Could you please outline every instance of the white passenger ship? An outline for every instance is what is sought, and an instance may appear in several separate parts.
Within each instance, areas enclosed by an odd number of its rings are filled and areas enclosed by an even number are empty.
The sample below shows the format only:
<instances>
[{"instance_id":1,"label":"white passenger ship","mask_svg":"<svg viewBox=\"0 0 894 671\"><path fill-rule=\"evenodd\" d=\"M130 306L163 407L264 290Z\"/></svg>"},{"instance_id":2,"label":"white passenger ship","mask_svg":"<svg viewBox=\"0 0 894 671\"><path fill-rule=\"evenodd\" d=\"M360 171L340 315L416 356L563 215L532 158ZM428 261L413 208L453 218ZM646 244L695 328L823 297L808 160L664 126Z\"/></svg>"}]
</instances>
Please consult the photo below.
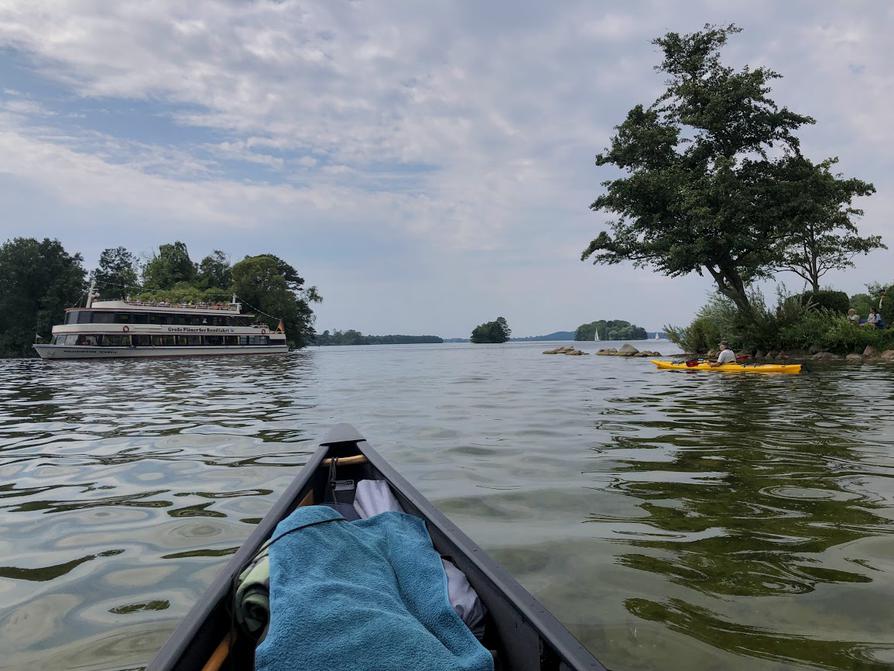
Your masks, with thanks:
<instances>
[{"instance_id":1,"label":"white passenger ship","mask_svg":"<svg viewBox=\"0 0 894 671\"><path fill-rule=\"evenodd\" d=\"M96 302L91 288L84 308L67 308L64 324L53 326L50 344L35 344L34 348L43 359L160 357L214 355L281 353L289 351L281 321L276 330L256 321L255 315L243 313L235 296L230 304L171 304L163 302L144 302L125 300Z\"/></svg>"}]
</instances>

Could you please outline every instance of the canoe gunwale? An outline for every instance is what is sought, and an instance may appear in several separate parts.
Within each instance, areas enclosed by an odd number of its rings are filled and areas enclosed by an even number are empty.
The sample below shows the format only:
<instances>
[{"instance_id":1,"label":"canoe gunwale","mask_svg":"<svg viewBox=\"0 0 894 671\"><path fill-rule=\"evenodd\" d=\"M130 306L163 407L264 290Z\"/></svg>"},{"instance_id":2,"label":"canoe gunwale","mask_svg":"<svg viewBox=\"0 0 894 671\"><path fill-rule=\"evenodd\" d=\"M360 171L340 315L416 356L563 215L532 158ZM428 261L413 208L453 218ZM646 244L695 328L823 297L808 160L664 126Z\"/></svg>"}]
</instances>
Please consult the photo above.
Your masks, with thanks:
<instances>
[{"instance_id":1,"label":"canoe gunwale","mask_svg":"<svg viewBox=\"0 0 894 671\"><path fill-rule=\"evenodd\" d=\"M237 552L233 555L146 668L150 671L189 671L201 669L230 627L229 604L235 579L273 532L280 520L290 513L309 492L317 489L326 458L364 455L368 463L346 467L371 469L389 483L393 492L407 512L423 518L438 552L449 558L465 573L489 609L489 621L504 648L511 645L511 650L500 650L502 670L517 669L521 671L569 671L573 670L606 671L604 666L534 597L434 506L378 454L351 425L336 425Z\"/></svg>"}]
</instances>

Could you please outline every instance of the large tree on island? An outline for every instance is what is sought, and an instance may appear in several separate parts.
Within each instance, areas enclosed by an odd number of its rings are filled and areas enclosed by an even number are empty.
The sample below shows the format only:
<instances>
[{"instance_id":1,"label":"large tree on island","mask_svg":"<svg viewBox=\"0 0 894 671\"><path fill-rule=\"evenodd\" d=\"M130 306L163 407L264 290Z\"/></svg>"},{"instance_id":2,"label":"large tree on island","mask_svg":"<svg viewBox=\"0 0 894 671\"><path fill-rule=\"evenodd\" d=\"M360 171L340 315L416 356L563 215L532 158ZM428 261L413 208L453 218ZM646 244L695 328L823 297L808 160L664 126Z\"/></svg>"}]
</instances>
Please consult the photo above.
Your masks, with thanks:
<instances>
[{"instance_id":1,"label":"large tree on island","mask_svg":"<svg viewBox=\"0 0 894 671\"><path fill-rule=\"evenodd\" d=\"M231 267L226 253L220 250L214 250L214 252L202 259L198 266L196 278L196 284L199 288L204 290L211 289L221 289L225 290L229 288L232 282L232 278Z\"/></svg>"},{"instance_id":2,"label":"large tree on island","mask_svg":"<svg viewBox=\"0 0 894 671\"><path fill-rule=\"evenodd\" d=\"M854 178L845 180L830 171L837 159L831 158L816 164L802 157L789 161L787 168L789 172L785 182L794 186L789 196L795 223L791 228L777 270L794 273L806 281L814 292L820 292L820 278L830 270L854 267L853 258L859 254L866 254L876 249L887 248L878 235L862 237L852 219L863 214L862 210L852 206L853 197L870 195L875 192L874 185Z\"/></svg>"},{"instance_id":3,"label":"large tree on island","mask_svg":"<svg viewBox=\"0 0 894 671\"><path fill-rule=\"evenodd\" d=\"M191 283L196 277L197 271L195 263L190 259L186 244L180 241L160 245L159 250L145 265L143 272L144 289L149 290L163 290L170 289L179 283Z\"/></svg>"},{"instance_id":4,"label":"large tree on island","mask_svg":"<svg viewBox=\"0 0 894 671\"><path fill-rule=\"evenodd\" d=\"M91 277L96 283L97 291L102 299L116 299L125 297L131 293L139 290L139 265L136 256L123 247L109 248L102 251L99 259L98 266L93 272Z\"/></svg>"},{"instance_id":5,"label":"large tree on island","mask_svg":"<svg viewBox=\"0 0 894 671\"><path fill-rule=\"evenodd\" d=\"M721 294L732 300L746 319L754 317L748 294L748 284L780 268L794 232L804 225L804 207L791 199L805 178L796 129L815 120L779 106L768 97L770 81L781 76L764 67L735 70L720 63L719 52L731 35L740 31L736 26L718 27L706 25L702 31L686 35L670 33L653 41L665 54L657 70L667 75L667 89L650 107L634 106L611 140L610 147L596 157L596 165L615 165L628 175L602 183L606 190L590 207L618 216L609 223L611 232L602 231L582 253L582 260L592 258L595 263L615 264L631 260L636 266L651 266L669 276L709 273ZM865 191L862 187L852 192L858 195Z\"/></svg>"},{"instance_id":6,"label":"large tree on island","mask_svg":"<svg viewBox=\"0 0 894 671\"><path fill-rule=\"evenodd\" d=\"M511 331L505 318L501 316L495 320L478 325L472 332L470 339L472 343L503 343L507 341L511 335Z\"/></svg>"},{"instance_id":7,"label":"large tree on island","mask_svg":"<svg viewBox=\"0 0 894 671\"><path fill-rule=\"evenodd\" d=\"M58 240L23 238L15 238L0 245L0 356L26 356L35 354L31 346L37 336L45 340L51 337L52 326L62 321L66 307L74 306L85 291L85 272L80 254L69 255Z\"/></svg>"},{"instance_id":8,"label":"large tree on island","mask_svg":"<svg viewBox=\"0 0 894 671\"><path fill-rule=\"evenodd\" d=\"M280 318L284 324L288 341L291 346L302 347L308 344L315 334L313 326L314 316L310 303L323 302L315 286L304 288L305 281L291 265L271 253L254 256L248 256L231 267L232 288L240 301L244 303L246 312L257 312L259 318L275 329Z\"/></svg>"}]
</instances>

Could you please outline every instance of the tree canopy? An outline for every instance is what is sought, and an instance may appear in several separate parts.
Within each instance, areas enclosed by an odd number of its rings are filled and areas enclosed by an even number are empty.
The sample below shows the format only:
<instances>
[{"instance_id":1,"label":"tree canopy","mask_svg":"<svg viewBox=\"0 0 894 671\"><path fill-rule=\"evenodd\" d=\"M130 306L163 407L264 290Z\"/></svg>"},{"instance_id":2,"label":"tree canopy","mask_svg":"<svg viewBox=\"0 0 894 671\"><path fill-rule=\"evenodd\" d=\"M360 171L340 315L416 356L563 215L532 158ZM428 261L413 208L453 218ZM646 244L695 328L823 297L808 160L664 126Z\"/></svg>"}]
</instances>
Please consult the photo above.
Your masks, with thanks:
<instances>
[{"instance_id":1,"label":"tree canopy","mask_svg":"<svg viewBox=\"0 0 894 671\"><path fill-rule=\"evenodd\" d=\"M814 164L806 158L798 157L788 163L789 174L785 180L794 186L790 195L791 205L795 212L793 224L784 245L777 269L796 274L807 282L815 293L820 291L820 278L829 271L854 266L853 259L856 255L865 254L879 248L886 248L879 235L862 237L852 219L863 214L862 210L852 206L853 197L868 196L875 192L873 185L858 179L844 179L832 173L831 168L838 160L833 158Z\"/></svg>"},{"instance_id":2,"label":"tree canopy","mask_svg":"<svg viewBox=\"0 0 894 671\"><path fill-rule=\"evenodd\" d=\"M606 191L593 202L590 209L615 216L582 253L582 259L592 258L594 263L615 264L628 261L638 266L650 266L669 276L709 273L721 294L731 299L744 315L752 314L747 285L781 267L806 221L828 215L838 229L856 211L849 209L850 197L871 193L872 186L857 180L845 181L815 165L802 158L796 129L815 120L777 105L769 96L769 83L781 75L764 67L735 70L720 63L720 51L730 36L741 30L735 26L718 27L708 25L701 31L685 35L672 32L653 41L665 56L656 70L667 75L667 90L648 107L634 106L611 139L609 147L595 157L597 166L614 165L627 175L603 182ZM817 190L826 206L812 211L794 197L807 183Z\"/></svg>"},{"instance_id":3,"label":"tree canopy","mask_svg":"<svg viewBox=\"0 0 894 671\"><path fill-rule=\"evenodd\" d=\"M15 238L0 245L0 354L16 356L34 355L31 346L37 336L45 340L50 337L53 324L58 323L66 307L75 305L85 290L85 272L80 254L69 255L58 240L22 238Z\"/></svg>"},{"instance_id":4,"label":"tree canopy","mask_svg":"<svg viewBox=\"0 0 894 671\"><path fill-rule=\"evenodd\" d=\"M179 283L191 283L196 277L197 271L196 266L190 258L186 244L180 241L172 243L160 245L159 250L146 264L143 270L143 282L145 290L164 290L173 288Z\"/></svg>"},{"instance_id":5,"label":"tree canopy","mask_svg":"<svg viewBox=\"0 0 894 671\"><path fill-rule=\"evenodd\" d=\"M211 289L221 289L226 290L231 286L232 280L231 267L227 256L222 250L214 250L214 252L202 259L198 266L196 278L196 283L197 287L204 290Z\"/></svg>"},{"instance_id":6,"label":"tree canopy","mask_svg":"<svg viewBox=\"0 0 894 671\"><path fill-rule=\"evenodd\" d=\"M511 331L506 320L502 316L491 322L487 322L479 325L472 331L470 339L474 343L503 343L507 341L511 335Z\"/></svg>"},{"instance_id":7,"label":"tree canopy","mask_svg":"<svg viewBox=\"0 0 894 671\"><path fill-rule=\"evenodd\" d=\"M92 273L92 278L96 283L96 288L102 300L112 300L125 297L131 293L138 291L140 287L139 276L139 266L136 256L123 247L109 248L102 251L99 259L98 266Z\"/></svg>"},{"instance_id":8,"label":"tree canopy","mask_svg":"<svg viewBox=\"0 0 894 671\"><path fill-rule=\"evenodd\" d=\"M272 253L247 257L232 266L232 288L249 312L259 311L258 316L273 328L279 319L283 320L290 345L301 347L309 343L315 334L313 326L314 316L310 304L322 301L315 287L304 288L304 279L300 277L296 269Z\"/></svg>"}]
</instances>

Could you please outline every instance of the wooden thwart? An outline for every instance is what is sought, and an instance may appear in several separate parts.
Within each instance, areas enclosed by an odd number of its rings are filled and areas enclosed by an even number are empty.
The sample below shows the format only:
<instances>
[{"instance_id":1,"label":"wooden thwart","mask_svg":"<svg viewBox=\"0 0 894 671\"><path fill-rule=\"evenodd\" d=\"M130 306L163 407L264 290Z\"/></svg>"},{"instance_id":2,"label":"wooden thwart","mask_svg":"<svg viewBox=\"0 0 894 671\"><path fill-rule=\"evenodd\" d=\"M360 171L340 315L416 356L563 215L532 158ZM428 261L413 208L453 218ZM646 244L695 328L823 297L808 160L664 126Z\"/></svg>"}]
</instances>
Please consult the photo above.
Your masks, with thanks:
<instances>
[{"instance_id":1,"label":"wooden thwart","mask_svg":"<svg viewBox=\"0 0 894 671\"><path fill-rule=\"evenodd\" d=\"M220 670L228 655L233 641L233 637L229 632L221 641L216 648L203 667L201 671L220 671Z\"/></svg>"},{"instance_id":2,"label":"wooden thwart","mask_svg":"<svg viewBox=\"0 0 894 671\"><path fill-rule=\"evenodd\" d=\"M336 465L354 465L366 463L368 461L366 456L361 454L362 455L355 455L347 457L336 458ZM334 458L325 458L322 463L327 466L331 464Z\"/></svg>"}]
</instances>

